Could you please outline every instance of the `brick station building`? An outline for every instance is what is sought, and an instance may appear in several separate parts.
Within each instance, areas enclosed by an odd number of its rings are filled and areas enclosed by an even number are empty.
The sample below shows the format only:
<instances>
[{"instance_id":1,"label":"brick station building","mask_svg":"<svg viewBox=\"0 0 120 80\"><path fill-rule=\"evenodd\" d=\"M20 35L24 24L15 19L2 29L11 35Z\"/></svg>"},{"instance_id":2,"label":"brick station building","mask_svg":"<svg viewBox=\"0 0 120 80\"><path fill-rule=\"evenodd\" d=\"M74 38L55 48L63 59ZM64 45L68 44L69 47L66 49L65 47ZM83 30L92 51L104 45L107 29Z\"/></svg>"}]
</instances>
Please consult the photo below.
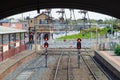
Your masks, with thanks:
<instances>
[{"instance_id":1,"label":"brick station building","mask_svg":"<svg viewBox=\"0 0 120 80\"><path fill-rule=\"evenodd\" d=\"M25 36L25 35L27 32L28 31L24 30L12 28L1 26L0 27L0 62L7 59L8 58L9 58L15 55L15 54L19 54L18 53L25 50L26 49Z\"/></svg>"}]
</instances>

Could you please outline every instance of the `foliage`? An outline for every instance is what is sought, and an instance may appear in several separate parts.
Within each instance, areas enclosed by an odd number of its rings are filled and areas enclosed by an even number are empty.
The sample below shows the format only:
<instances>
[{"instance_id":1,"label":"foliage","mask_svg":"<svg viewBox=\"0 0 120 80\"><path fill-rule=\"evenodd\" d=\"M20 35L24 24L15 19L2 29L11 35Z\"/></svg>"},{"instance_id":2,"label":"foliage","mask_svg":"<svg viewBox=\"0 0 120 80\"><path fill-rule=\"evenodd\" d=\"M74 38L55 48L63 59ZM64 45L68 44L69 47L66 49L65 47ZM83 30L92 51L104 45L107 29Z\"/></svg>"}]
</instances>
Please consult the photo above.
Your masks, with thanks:
<instances>
[{"instance_id":1,"label":"foliage","mask_svg":"<svg viewBox=\"0 0 120 80\"><path fill-rule=\"evenodd\" d=\"M80 39L85 38L90 38L91 36L90 32L84 33L86 32L77 34L71 35L69 35L58 38L56 38L60 40L67 39L71 39L69 40L73 39L82 38ZM91 34L94 35L91 37L95 38L95 33Z\"/></svg>"},{"instance_id":2,"label":"foliage","mask_svg":"<svg viewBox=\"0 0 120 80\"><path fill-rule=\"evenodd\" d=\"M104 21L101 19L100 19L96 22L99 24L104 24Z\"/></svg>"},{"instance_id":3,"label":"foliage","mask_svg":"<svg viewBox=\"0 0 120 80\"><path fill-rule=\"evenodd\" d=\"M97 21L93 19L92 20L91 18L90 23L97 23Z\"/></svg>"},{"instance_id":4,"label":"foliage","mask_svg":"<svg viewBox=\"0 0 120 80\"><path fill-rule=\"evenodd\" d=\"M92 38L96 38L96 28L88 28L90 29L81 30L79 34L69 35L58 38L56 38L60 40L67 39L71 39L84 38L91 38L91 32L92 34ZM97 30L100 35L101 36L105 34L107 34L108 28L102 28L104 29L97 28Z\"/></svg>"},{"instance_id":5,"label":"foliage","mask_svg":"<svg viewBox=\"0 0 120 80\"><path fill-rule=\"evenodd\" d=\"M118 55L119 57L120 53L120 45L117 45L117 46L114 51L116 55Z\"/></svg>"}]
</instances>

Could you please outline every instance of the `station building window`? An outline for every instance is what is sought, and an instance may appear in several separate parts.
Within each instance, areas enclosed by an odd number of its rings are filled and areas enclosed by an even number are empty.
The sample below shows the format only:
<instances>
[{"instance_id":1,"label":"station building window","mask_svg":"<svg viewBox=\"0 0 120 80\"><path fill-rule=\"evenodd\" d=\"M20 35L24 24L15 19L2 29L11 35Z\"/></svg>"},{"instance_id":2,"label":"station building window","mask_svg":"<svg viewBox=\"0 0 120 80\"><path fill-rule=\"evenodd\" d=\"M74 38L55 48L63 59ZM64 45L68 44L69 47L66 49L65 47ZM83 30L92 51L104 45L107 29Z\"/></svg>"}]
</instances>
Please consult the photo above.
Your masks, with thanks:
<instances>
[{"instance_id":1,"label":"station building window","mask_svg":"<svg viewBox=\"0 0 120 80\"><path fill-rule=\"evenodd\" d=\"M21 44L24 44L24 37L25 39L24 33L21 33Z\"/></svg>"},{"instance_id":2,"label":"station building window","mask_svg":"<svg viewBox=\"0 0 120 80\"><path fill-rule=\"evenodd\" d=\"M40 19L40 24L47 24L47 20L44 19Z\"/></svg>"},{"instance_id":3,"label":"station building window","mask_svg":"<svg viewBox=\"0 0 120 80\"><path fill-rule=\"evenodd\" d=\"M20 41L20 33L16 33L16 41Z\"/></svg>"},{"instance_id":4,"label":"station building window","mask_svg":"<svg viewBox=\"0 0 120 80\"><path fill-rule=\"evenodd\" d=\"M3 51L2 40L2 35L0 35L0 55Z\"/></svg>"},{"instance_id":5,"label":"station building window","mask_svg":"<svg viewBox=\"0 0 120 80\"><path fill-rule=\"evenodd\" d=\"M3 51L3 46L0 46L0 55Z\"/></svg>"},{"instance_id":6,"label":"station building window","mask_svg":"<svg viewBox=\"0 0 120 80\"><path fill-rule=\"evenodd\" d=\"M2 45L2 35L0 35L0 45Z\"/></svg>"},{"instance_id":7,"label":"station building window","mask_svg":"<svg viewBox=\"0 0 120 80\"><path fill-rule=\"evenodd\" d=\"M13 33L14 34L10 34L10 42L15 42L15 34Z\"/></svg>"},{"instance_id":8,"label":"station building window","mask_svg":"<svg viewBox=\"0 0 120 80\"><path fill-rule=\"evenodd\" d=\"M9 48L9 34L3 34L3 46L1 47L4 47L0 49L3 49L3 52L7 51Z\"/></svg>"},{"instance_id":9,"label":"station building window","mask_svg":"<svg viewBox=\"0 0 120 80\"><path fill-rule=\"evenodd\" d=\"M3 44L8 44L9 42L9 35L8 34L4 34L3 37Z\"/></svg>"},{"instance_id":10,"label":"station building window","mask_svg":"<svg viewBox=\"0 0 120 80\"><path fill-rule=\"evenodd\" d=\"M15 34L13 33L14 34L10 34L10 48L15 48L15 42L16 38L15 40Z\"/></svg>"}]
</instances>

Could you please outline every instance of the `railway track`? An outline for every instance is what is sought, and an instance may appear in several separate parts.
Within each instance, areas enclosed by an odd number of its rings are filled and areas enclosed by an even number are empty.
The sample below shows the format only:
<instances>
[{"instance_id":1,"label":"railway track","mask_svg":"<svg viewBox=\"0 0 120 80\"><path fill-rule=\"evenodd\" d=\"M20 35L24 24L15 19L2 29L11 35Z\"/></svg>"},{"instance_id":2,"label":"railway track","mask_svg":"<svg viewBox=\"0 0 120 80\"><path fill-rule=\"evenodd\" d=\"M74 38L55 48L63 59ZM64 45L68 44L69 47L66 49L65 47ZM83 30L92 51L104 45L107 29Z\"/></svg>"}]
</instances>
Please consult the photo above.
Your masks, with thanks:
<instances>
[{"instance_id":1,"label":"railway track","mask_svg":"<svg viewBox=\"0 0 120 80\"><path fill-rule=\"evenodd\" d=\"M27 65L26 66L20 73L16 74L16 76L15 76L11 79L9 80L21 80L21 78L25 80L30 80L31 76L35 74L34 73L39 69L39 67L42 63L44 59L44 57L40 58L42 56L38 56L40 57L37 57L34 61Z\"/></svg>"},{"instance_id":2,"label":"railway track","mask_svg":"<svg viewBox=\"0 0 120 80\"><path fill-rule=\"evenodd\" d=\"M68 61L68 68L67 72L68 70L67 79L69 80L73 80L74 76L73 78L73 72L72 68L71 59L70 53L69 52Z\"/></svg>"},{"instance_id":3,"label":"railway track","mask_svg":"<svg viewBox=\"0 0 120 80\"><path fill-rule=\"evenodd\" d=\"M53 79L54 80L58 79L57 78L59 68L62 56L63 56L63 52L62 52L57 63L56 69L55 72Z\"/></svg>"},{"instance_id":4,"label":"railway track","mask_svg":"<svg viewBox=\"0 0 120 80\"><path fill-rule=\"evenodd\" d=\"M75 80L73 79L77 80L81 79L84 80L82 79L89 80L112 80L106 73L106 71L105 73L103 69L102 71L102 69L92 57L88 51L91 51L88 49L83 49L85 50L81 52L80 57L81 57L80 60L80 67L79 69L76 65L78 64L77 61L78 63L77 59L74 59L77 58L78 57L74 55L74 58L73 57L70 52L66 53L66 52L61 53L61 54L58 60L55 68L54 69L53 75L54 75L52 79L49 80ZM86 78L88 75L89 77L90 78ZM68 55L63 55L66 54ZM84 76L86 75L86 77Z\"/></svg>"},{"instance_id":5,"label":"railway track","mask_svg":"<svg viewBox=\"0 0 120 80\"><path fill-rule=\"evenodd\" d=\"M93 58L94 55L90 52L92 52L92 51L88 49L83 49L85 50L81 49L84 51L81 51L80 58L81 56L80 61L80 68L78 68L78 65L77 52L72 51L70 52L71 51L66 52L66 50L64 53L62 49L60 53L59 51L59 55L54 55L55 57L55 61L51 67L51 72L45 73L50 75L51 76L47 79L43 79L47 76L46 75L44 76L43 74L41 75L45 77L41 79L39 76L40 76L42 72L41 73L40 67L41 65L45 67L44 64L45 66L45 56L41 54L41 55L38 56L34 59L25 65L22 69L23 70L19 70L18 68L18 72L13 74L14 76L10 77L12 78L6 79L4 80L44 80L42 79L47 80L112 80L104 71ZM52 54L52 58L48 59L48 61L53 58L53 56ZM50 71L50 66L49 68L45 68L48 70L49 69ZM45 70L44 68L43 73ZM92 54L92 56L90 55ZM34 77L36 78L33 78Z\"/></svg>"},{"instance_id":6,"label":"railway track","mask_svg":"<svg viewBox=\"0 0 120 80\"><path fill-rule=\"evenodd\" d=\"M53 79L50 80L73 80L72 68L70 67L72 66L71 63L71 58L69 52L67 56L63 56L64 52L63 54L62 52L58 60L57 65L55 69L54 76L53 74Z\"/></svg>"},{"instance_id":7,"label":"railway track","mask_svg":"<svg viewBox=\"0 0 120 80\"><path fill-rule=\"evenodd\" d=\"M92 76L93 80L112 80L111 77L109 77L106 73L97 63L92 57L86 49L85 50L84 54L85 53L84 55L81 55L81 57L83 61L86 65Z\"/></svg>"},{"instance_id":8,"label":"railway track","mask_svg":"<svg viewBox=\"0 0 120 80\"><path fill-rule=\"evenodd\" d=\"M44 59L44 56L41 55L43 54L39 55L38 55L28 62L24 64L23 64L20 66L12 73L5 78L5 80L30 80L31 76L39 69L39 64L40 66Z\"/></svg>"}]
</instances>

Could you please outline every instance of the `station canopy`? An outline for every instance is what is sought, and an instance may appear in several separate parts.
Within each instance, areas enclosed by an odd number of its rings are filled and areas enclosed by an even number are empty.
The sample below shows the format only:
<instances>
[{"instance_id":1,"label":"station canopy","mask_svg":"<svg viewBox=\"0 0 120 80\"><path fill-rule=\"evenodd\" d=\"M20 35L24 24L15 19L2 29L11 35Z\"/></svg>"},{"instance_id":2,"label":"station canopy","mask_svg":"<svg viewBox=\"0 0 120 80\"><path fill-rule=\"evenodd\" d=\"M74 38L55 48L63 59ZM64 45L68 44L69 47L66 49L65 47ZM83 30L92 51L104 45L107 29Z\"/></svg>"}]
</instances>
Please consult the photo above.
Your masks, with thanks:
<instances>
[{"instance_id":1,"label":"station canopy","mask_svg":"<svg viewBox=\"0 0 120 80\"><path fill-rule=\"evenodd\" d=\"M0 34L5 34L14 33L27 32L27 30L24 30L12 28L8 27L0 26Z\"/></svg>"}]
</instances>

